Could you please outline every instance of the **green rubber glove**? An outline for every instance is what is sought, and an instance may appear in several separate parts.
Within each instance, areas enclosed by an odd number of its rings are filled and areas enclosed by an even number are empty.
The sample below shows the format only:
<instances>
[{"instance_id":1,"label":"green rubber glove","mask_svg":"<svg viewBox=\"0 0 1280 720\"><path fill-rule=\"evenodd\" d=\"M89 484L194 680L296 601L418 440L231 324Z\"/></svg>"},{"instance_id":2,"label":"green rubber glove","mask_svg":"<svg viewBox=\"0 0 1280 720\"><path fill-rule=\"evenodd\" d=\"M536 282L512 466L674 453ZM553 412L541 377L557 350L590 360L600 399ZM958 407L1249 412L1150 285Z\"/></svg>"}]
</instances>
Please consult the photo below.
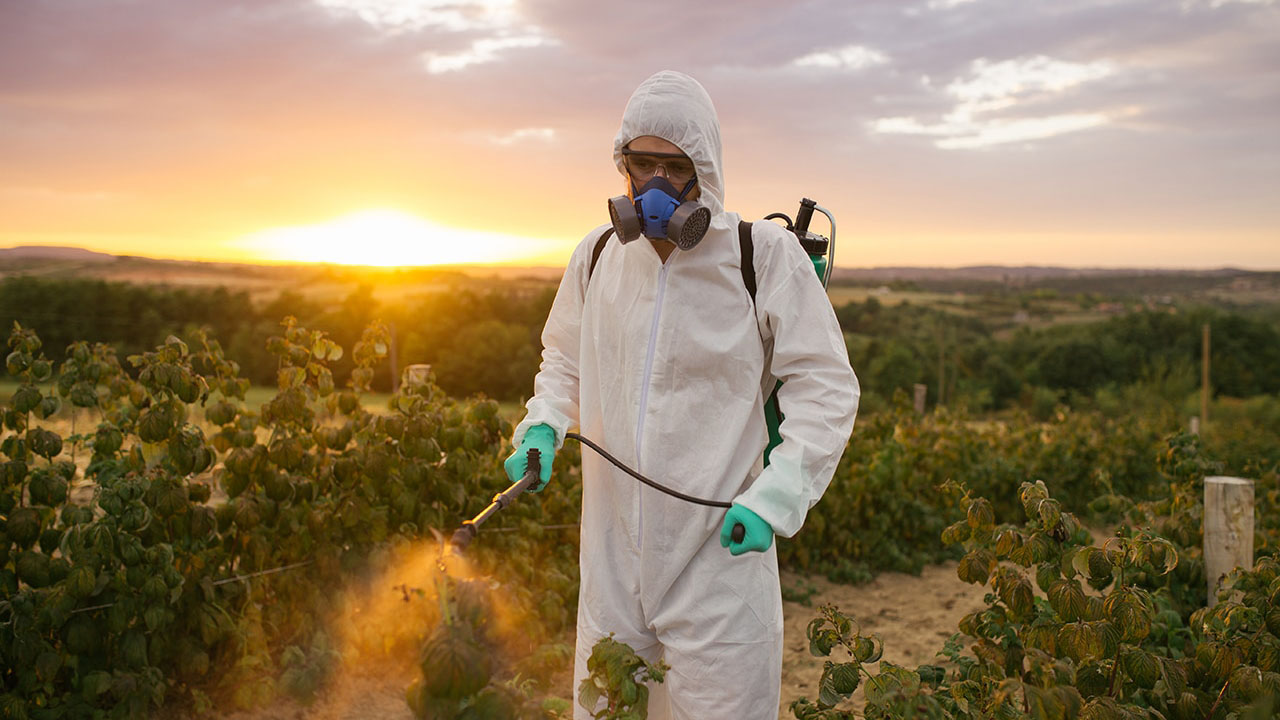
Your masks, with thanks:
<instances>
[{"instance_id":1,"label":"green rubber glove","mask_svg":"<svg viewBox=\"0 0 1280 720\"><path fill-rule=\"evenodd\" d=\"M721 529L720 540L722 547L727 547L734 557L750 551L763 552L772 545L774 534L772 527L753 511L741 505L735 504L727 512ZM746 532L741 542L732 542L732 528L739 523L743 525Z\"/></svg>"},{"instance_id":2,"label":"green rubber glove","mask_svg":"<svg viewBox=\"0 0 1280 720\"><path fill-rule=\"evenodd\" d=\"M522 479L527 468L527 454L530 449L537 449L540 453L540 480L529 488L529 492L540 492L547 484L551 476L555 450L556 435L552 427L546 424L540 424L527 430L518 449L504 462L504 468L510 480L513 484Z\"/></svg>"}]
</instances>

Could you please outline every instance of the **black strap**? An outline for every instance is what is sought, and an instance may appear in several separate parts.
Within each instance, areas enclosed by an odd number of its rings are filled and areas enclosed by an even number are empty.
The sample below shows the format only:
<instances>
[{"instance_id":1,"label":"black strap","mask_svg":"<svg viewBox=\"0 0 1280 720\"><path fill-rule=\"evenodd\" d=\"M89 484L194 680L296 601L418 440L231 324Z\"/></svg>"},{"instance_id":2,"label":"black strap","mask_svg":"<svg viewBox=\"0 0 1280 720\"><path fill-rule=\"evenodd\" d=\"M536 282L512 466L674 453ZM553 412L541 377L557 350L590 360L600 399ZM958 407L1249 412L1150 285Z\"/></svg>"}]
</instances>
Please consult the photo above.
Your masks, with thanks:
<instances>
[{"instance_id":1,"label":"black strap","mask_svg":"<svg viewBox=\"0 0 1280 720\"><path fill-rule=\"evenodd\" d=\"M739 221L739 239L741 254L741 272L743 283L754 305L756 293L756 276L754 266L754 247L752 237L752 223L747 221ZM597 240L593 248L588 274L588 283L609 238L614 234L614 229L610 226Z\"/></svg>"},{"instance_id":2,"label":"black strap","mask_svg":"<svg viewBox=\"0 0 1280 720\"><path fill-rule=\"evenodd\" d=\"M754 253L752 237L752 223L747 221L739 221L739 240L741 252L741 271L743 282L749 294L754 307L756 293L756 276L754 266Z\"/></svg>"},{"instance_id":3,"label":"black strap","mask_svg":"<svg viewBox=\"0 0 1280 720\"><path fill-rule=\"evenodd\" d=\"M614 229L610 227L599 237L594 246L588 272L588 283L600 256L609 238L614 233Z\"/></svg>"}]
</instances>

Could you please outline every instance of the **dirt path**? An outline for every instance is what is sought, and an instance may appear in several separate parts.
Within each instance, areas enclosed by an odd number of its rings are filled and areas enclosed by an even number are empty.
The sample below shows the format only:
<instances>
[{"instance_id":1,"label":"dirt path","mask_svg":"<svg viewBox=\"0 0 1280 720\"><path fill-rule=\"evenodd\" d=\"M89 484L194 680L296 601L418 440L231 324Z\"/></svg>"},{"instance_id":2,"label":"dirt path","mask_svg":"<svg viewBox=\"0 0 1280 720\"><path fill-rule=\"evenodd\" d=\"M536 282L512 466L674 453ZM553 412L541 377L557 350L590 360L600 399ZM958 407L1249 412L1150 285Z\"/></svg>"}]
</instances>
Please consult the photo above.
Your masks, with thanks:
<instances>
[{"instance_id":1,"label":"dirt path","mask_svg":"<svg viewBox=\"0 0 1280 720\"><path fill-rule=\"evenodd\" d=\"M784 603L785 639L780 717L791 718L788 705L800 696L815 699L823 660L809 655L805 629L821 604L832 603L861 623L864 633L877 633L884 639L884 659L911 668L930 662L965 614L981 608L984 588L963 583L956 577L955 562L927 567L919 577L898 573L884 573L868 584L856 586L832 584L823 578L783 574L783 585L788 588L817 587L807 606L790 600ZM382 672L365 676L347 676L343 683L330 689L322 699L308 709L283 698L258 711L215 714L224 720L361 720L372 718L387 720L413 720L402 694L412 678ZM561 694L566 697L570 689L566 686Z\"/></svg>"},{"instance_id":2,"label":"dirt path","mask_svg":"<svg viewBox=\"0 0 1280 720\"><path fill-rule=\"evenodd\" d=\"M919 577L900 573L883 573L869 584L854 586L833 584L822 578L799 578L784 573L784 588L807 582L819 588L810 600L811 608L791 601L784 603L784 651L780 718L791 718L788 707L793 700L805 696L815 701L824 659L813 657L809 652L805 629L821 604L833 604L860 623L863 634L878 634L884 641L884 660L913 669L919 665L935 662L935 655L949 637L957 631L957 624L964 615L982 608L986 588L959 581L955 562L925 567ZM849 705L840 709L861 708L860 691ZM845 660L841 654L835 660Z\"/></svg>"}]
</instances>

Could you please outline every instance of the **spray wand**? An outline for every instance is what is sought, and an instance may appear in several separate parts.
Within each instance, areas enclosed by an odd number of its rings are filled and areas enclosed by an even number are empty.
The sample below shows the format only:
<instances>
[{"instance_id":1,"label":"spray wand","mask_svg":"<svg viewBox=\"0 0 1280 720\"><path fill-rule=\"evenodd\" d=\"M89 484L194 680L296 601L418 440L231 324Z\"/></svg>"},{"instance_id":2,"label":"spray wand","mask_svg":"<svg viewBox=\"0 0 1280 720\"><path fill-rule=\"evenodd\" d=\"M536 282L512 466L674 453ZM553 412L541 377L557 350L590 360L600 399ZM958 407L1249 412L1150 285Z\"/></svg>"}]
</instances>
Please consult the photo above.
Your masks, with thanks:
<instances>
[{"instance_id":1,"label":"spray wand","mask_svg":"<svg viewBox=\"0 0 1280 720\"><path fill-rule=\"evenodd\" d=\"M449 544L452 551L459 554L464 551L477 534L479 526L508 505L519 495L525 492L540 479L540 451L536 449L529 449L527 459L527 469L521 480L496 495L488 506L472 519L465 521L452 535Z\"/></svg>"},{"instance_id":2,"label":"spray wand","mask_svg":"<svg viewBox=\"0 0 1280 720\"><path fill-rule=\"evenodd\" d=\"M479 526L538 482L540 473L540 450L530 449L527 456L528 460L526 472L520 480L502 492L495 495L491 503L480 513L470 520L464 521L451 537L449 544L450 551L461 555L478 533ZM591 440L577 433L569 432L565 437L575 439L589 447L623 471L645 484L680 500L709 507L730 508L732 503L699 498L677 491L648 478L624 464ZM734 542L741 542L745 536L745 525L737 522L730 533ZM442 546L442 560L444 551Z\"/></svg>"}]
</instances>

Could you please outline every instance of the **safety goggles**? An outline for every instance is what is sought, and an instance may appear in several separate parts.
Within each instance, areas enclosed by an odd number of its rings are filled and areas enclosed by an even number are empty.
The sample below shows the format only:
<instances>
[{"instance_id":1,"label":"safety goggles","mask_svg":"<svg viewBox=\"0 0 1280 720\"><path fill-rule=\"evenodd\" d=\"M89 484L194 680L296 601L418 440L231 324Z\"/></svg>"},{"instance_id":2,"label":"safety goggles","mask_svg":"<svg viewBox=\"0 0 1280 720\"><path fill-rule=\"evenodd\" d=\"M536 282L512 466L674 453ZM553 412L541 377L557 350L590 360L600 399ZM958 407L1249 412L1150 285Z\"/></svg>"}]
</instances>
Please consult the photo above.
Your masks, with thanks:
<instances>
[{"instance_id":1,"label":"safety goggles","mask_svg":"<svg viewBox=\"0 0 1280 720\"><path fill-rule=\"evenodd\" d=\"M623 148L622 152L624 163L633 180L641 184L652 178L660 166L663 170L666 178L675 186L682 186L694 178L696 174L694 163L686 155L679 153L641 152Z\"/></svg>"}]
</instances>

